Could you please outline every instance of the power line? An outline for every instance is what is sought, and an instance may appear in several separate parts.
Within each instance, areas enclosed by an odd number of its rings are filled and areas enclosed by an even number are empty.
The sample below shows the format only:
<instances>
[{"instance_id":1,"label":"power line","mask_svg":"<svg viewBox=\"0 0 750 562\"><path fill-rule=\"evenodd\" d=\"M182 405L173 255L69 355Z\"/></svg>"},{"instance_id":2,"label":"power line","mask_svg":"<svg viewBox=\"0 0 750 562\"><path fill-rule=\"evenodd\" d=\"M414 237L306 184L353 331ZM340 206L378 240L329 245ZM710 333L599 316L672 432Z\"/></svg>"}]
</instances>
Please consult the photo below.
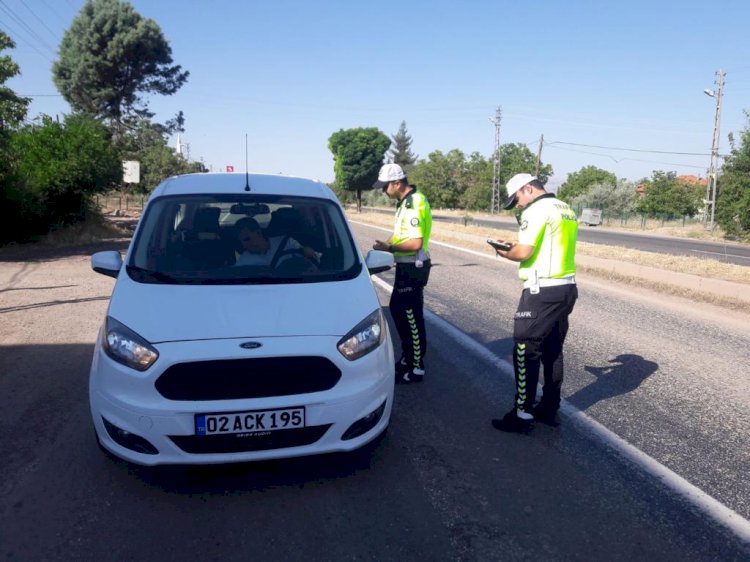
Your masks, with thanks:
<instances>
[{"instance_id":1,"label":"power line","mask_svg":"<svg viewBox=\"0 0 750 562\"><path fill-rule=\"evenodd\" d=\"M681 163L666 162L626 157L626 158L617 159L610 155L588 151L565 148L557 146L553 146L552 148L572 152L587 154L608 158L616 163L620 163L626 161L632 161L649 163L666 165L706 170L705 166L698 166Z\"/></svg>"},{"instance_id":2,"label":"power line","mask_svg":"<svg viewBox=\"0 0 750 562\"><path fill-rule=\"evenodd\" d=\"M50 34L56 42L59 42L59 38L57 36L46 24L25 2L24 0L20 0L22 5L32 14Z\"/></svg>"},{"instance_id":3,"label":"power line","mask_svg":"<svg viewBox=\"0 0 750 562\"><path fill-rule=\"evenodd\" d=\"M42 0L42 2L51 12L55 14L61 24L64 22L65 18L62 17L54 8L54 7L49 4L48 4L46 0Z\"/></svg>"},{"instance_id":4,"label":"power line","mask_svg":"<svg viewBox=\"0 0 750 562\"><path fill-rule=\"evenodd\" d=\"M54 55L56 51L43 39L21 18L1 0L0 1L0 8L24 29L25 33L27 33L32 37L44 48ZM17 33L15 34L19 36L21 36Z\"/></svg>"},{"instance_id":5,"label":"power line","mask_svg":"<svg viewBox=\"0 0 750 562\"><path fill-rule=\"evenodd\" d=\"M39 50L36 46L25 39L25 38L9 25L0 21L8 34L15 39L15 43L21 42L25 44L31 48L39 54L43 58L51 63L53 62L46 54Z\"/></svg>"},{"instance_id":6,"label":"power line","mask_svg":"<svg viewBox=\"0 0 750 562\"><path fill-rule=\"evenodd\" d=\"M609 150L616 150L633 152L663 154L677 155L694 156L710 156L712 153L694 153L684 152L664 151L656 150L638 149L617 147L593 145L589 145L580 143L575 143L559 141L552 141L547 144L558 144L591 148L595 148Z\"/></svg>"}]
</instances>

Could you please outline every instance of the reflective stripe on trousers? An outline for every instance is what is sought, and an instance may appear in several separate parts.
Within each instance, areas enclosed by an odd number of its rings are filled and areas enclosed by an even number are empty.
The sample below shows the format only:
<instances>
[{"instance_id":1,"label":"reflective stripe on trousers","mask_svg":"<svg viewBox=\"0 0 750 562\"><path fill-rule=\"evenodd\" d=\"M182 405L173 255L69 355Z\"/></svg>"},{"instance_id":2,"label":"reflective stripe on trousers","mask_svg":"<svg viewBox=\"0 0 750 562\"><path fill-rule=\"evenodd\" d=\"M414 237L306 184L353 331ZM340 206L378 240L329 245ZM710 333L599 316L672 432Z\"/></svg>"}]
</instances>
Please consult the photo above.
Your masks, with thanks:
<instances>
[{"instance_id":1,"label":"reflective stripe on trousers","mask_svg":"<svg viewBox=\"0 0 750 562\"><path fill-rule=\"evenodd\" d=\"M574 307L578 294L576 284L569 284L542 288L537 294L528 289L524 289L514 318L514 341L513 360L516 379L516 390L515 405L517 410L530 413L536 397L536 390L541 366L543 366L544 381L542 402L548 409L557 410L560 402L560 390L563 378L563 346L568 329L568 317Z\"/></svg>"},{"instance_id":2,"label":"reflective stripe on trousers","mask_svg":"<svg viewBox=\"0 0 750 562\"><path fill-rule=\"evenodd\" d=\"M396 265L396 276L389 306L401 343L402 353L408 364L422 369L427 348L426 333L423 312L423 290L428 281L431 264L427 260L421 269L412 264L400 263Z\"/></svg>"}]
</instances>

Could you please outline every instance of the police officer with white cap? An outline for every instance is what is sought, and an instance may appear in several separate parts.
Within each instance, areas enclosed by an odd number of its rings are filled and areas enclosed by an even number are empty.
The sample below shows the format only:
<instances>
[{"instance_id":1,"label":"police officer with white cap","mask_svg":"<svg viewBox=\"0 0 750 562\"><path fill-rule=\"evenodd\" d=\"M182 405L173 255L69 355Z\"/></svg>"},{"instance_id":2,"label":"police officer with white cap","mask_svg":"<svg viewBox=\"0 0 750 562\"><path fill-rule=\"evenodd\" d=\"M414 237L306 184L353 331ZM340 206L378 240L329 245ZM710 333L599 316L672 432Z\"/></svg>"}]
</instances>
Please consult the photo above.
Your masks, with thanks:
<instances>
[{"instance_id":1,"label":"police officer with white cap","mask_svg":"<svg viewBox=\"0 0 750 562\"><path fill-rule=\"evenodd\" d=\"M372 187L380 189L390 198L398 200L393 233L387 241L376 240L373 249L393 252L396 264L396 274L389 307L401 341L402 355L395 368L396 383L422 382L425 374L424 359L427 349L426 333L423 312L423 290L427 283L431 266L429 247L432 220L430 207L425 195L409 184L403 169L397 164L386 164L380 168L378 179Z\"/></svg>"},{"instance_id":2,"label":"police officer with white cap","mask_svg":"<svg viewBox=\"0 0 750 562\"><path fill-rule=\"evenodd\" d=\"M563 378L563 345L568 329L568 316L572 311L578 295L575 279L575 252L578 228L576 215L568 205L546 191L540 180L531 174L521 173L513 176L506 185L508 193L505 209L520 208L518 243L513 243L509 250L496 250L498 255L519 263L519 276L523 284L523 291L515 314L513 358L516 383L515 405L503 418L491 420L493 427L504 432L527 433L532 429L534 420L553 426L558 424L557 412L560 404L560 390ZM543 396L538 404L534 404L541 365L544 372Z\"/></svg>"}]
</instances>

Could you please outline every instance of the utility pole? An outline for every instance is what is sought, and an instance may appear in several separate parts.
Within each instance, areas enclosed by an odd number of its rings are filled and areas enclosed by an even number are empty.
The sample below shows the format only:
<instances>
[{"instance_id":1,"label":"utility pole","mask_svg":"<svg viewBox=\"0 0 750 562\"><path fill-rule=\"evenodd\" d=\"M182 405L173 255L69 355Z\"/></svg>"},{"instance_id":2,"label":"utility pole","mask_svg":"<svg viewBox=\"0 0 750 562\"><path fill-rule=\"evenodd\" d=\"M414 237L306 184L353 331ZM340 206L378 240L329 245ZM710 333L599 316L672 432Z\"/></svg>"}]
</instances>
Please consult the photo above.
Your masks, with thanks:
<instances>
[{"instance_id":1,"label":"utility pole","mask_svg":"<svg viewBox=\"0 0 750 562\"><path fill-rule=\"evenodd\" d=\"M544 138L543 134L542 134L540 139L539 146L537 154L535 170L535 176L539 176L540 167L541 155L543 146Z\"/></svg>"},{"instance_id":2,"label":"utility pole","mask_svg":"<svg viewBox=\"0 0 750 562\"><path fill-rule=\"evenodd\" d=\"M490 122L495 126L495 143L493 157L493 184L492 188L491 213L499 212L500 208L500 161L501 157L500 150L500 129L501 115L502 111L500 106L496 106L495 119L490 118Z\"/></svg>"},{"instance_id":3,"label":"utility pole","mask_svg":"<svg viewBox=\"0 0 750 562\"><path fill-rule=\"evenodd\" d=\"M726 74L722 69L716 72L717 79L713 82L717 85L717 90L705 89L705 94L716 99L716 105L713 130L711 156L708 177L706 197L706 208L704 218L705 228L709 230L713 230L714 226L718 172L718 156L720 136L720 125L721 105L725 78Z\"/></svg>"}]
</instances>

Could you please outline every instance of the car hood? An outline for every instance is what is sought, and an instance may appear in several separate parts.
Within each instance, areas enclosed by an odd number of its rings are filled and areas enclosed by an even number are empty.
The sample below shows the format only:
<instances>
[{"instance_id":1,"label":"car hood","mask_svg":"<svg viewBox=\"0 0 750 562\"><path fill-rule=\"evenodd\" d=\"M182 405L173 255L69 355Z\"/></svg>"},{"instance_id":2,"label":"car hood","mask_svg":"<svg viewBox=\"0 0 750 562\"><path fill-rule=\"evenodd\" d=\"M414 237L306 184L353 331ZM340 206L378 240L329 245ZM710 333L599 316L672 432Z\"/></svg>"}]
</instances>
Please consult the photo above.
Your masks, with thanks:
<instances>
[{"instance_id":1,"label":"car hood","mask_svg":"<svg viewBox=\"0 0 750 562\"><path fill-rule=\"evenodd\" d=\"M342 336L380 305L366 269L355 279L345 281L297 284L257 285L181 285L136 283L123 271L119 277L110 302L109 315L127 326L152 343L171 341L256 337L309 336Z\"/></svg>"}]
</instances>

